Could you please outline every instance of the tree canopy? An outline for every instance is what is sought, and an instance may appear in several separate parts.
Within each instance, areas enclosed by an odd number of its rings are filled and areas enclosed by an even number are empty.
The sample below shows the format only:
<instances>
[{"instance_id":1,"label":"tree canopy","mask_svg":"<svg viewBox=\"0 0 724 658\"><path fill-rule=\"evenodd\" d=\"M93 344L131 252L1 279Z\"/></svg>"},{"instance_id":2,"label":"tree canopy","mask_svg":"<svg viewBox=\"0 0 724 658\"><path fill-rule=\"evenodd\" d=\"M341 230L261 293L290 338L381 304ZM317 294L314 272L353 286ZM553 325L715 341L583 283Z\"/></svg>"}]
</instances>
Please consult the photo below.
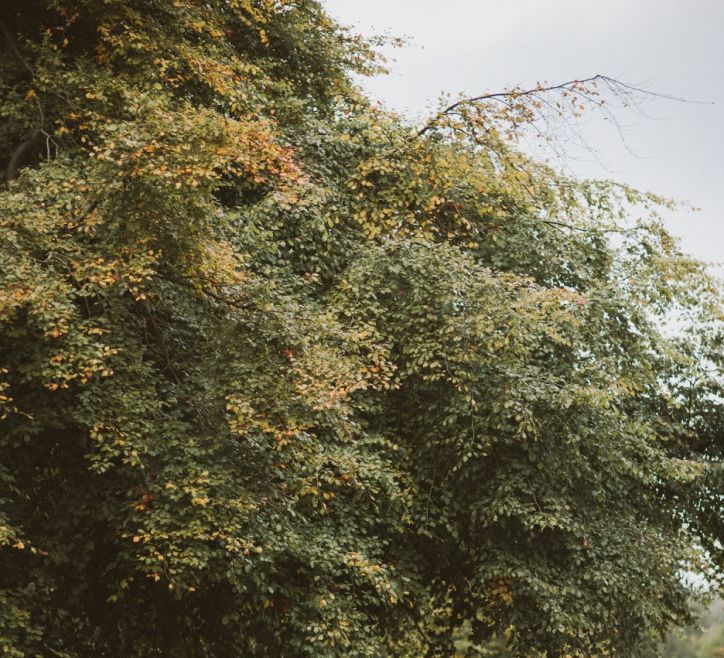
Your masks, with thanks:
<instances>
[{"instance_id":1,"label":"tree canopy","mask_svg":"<svg viewBox=\"0 0 724 658\"><path fill-rule=\"evenodd\" d=\"M314 0L4 0L0 16L0 156L6 182L0 197L0 645L7 656L450 656L462 632L470 655L488 655L482 645L494 637L518 657L644 656L666 629L689 621L690 571L716 582L724 565L721 293L703 265L683 255L656 212L667 200L609 181L578 181L524 155L514 139L552 108L598 105L608 78L471 99L437 115L423 128L370 103L351 78L380 70L376 44L335 23Z\"/></svg>"}]
</instances>

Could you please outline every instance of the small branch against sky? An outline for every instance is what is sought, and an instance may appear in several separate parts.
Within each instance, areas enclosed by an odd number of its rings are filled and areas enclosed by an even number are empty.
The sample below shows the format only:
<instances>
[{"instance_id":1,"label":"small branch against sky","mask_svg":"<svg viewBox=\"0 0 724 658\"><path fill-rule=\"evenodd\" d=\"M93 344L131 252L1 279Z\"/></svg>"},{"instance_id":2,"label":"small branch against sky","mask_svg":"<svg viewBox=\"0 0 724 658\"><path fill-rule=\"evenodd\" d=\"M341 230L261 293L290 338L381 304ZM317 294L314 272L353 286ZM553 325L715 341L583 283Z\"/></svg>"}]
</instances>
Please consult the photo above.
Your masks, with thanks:
<instances>
[{"instance_id":1,"label":"small branch against sky","mask_svg":"<svg viewBox=\"0 0 724 658\"><path fill-rule=\"evenodd\" d=\"M630 128L621 118L632 111L642 117L652 118L645 108L645 102L660 99L679 103L712 104L708 101L693 100L670 94L652 91L645 86L632 84L604 74L597 74L589 77L573 79L560 83L538 82L529 88L518 85L499 91L464 97L445 104L411 135L411 141L437 130L449 130L466 135L474 143L490 147L493 142L502 139L509 142L526 144L525 151L536 152L539 146L553 155L562 167L567 170L569 162L576 159L571 153L578 149L591 155L604 169L609 170L584 134L583 117L596 115L613 127L623 146L631 155L640 158L629 145L627 135Z\"/></svg>"},{"instance_id":2,"label":"small branch against sky","mask_svg":"<svg viewBox=\"0 0 724 658\"><path fill-rule=\"evenodd\" d=\"M415 139L435 129L443 127L453 117L464 122L476 124L485 130L496 124L509 126L507 133L520 137L519 128L527 124L538 129L537 137L548 138L553 119L560 126L571 128L571 122L580 119L586 111L596 110L607 120L617 127L623 139L620 121L614 109L631 108L643 113L642 104L646 99L657 98L680 102L703 103L648 90L643 87L632 85L607 75L597 74L586 78L576 79L553 85L541 81L531 88L516 86L501 91L460 98L437 112L414 134ZM573 131L580 136L577 125Z\"/></svg>"}]
</instances>

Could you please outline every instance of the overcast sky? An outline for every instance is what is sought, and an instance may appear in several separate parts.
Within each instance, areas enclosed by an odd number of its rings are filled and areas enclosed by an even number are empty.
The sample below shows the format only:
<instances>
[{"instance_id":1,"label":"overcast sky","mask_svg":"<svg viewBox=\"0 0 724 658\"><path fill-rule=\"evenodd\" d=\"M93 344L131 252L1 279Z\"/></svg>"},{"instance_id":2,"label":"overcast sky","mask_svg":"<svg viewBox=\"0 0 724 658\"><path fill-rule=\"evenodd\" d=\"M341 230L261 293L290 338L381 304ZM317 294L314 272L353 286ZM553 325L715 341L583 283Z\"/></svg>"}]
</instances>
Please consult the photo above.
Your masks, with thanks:
<instances>
[{"instance_id":1,"label":"overcast sky","mask_svg":"<svg viewBox=\"0 0 724 658\"><path fill-rule=\"evenodd\" d=\"M601 73L660 92L709 103L677 103L659 99L644 106L653 119L630 114L620 117L626 128L626 144L602 121L588 120L584 137L598 152L598 156L572 159L567 165L579 176L617 179L641 188L685 200L702 209L694 214L680 212L666 219L670 229L681 238L686 251L708 262L724 262L724 0L322 0L330 13L344 24L353 25L363 34L389 33L410 38L409 46L389 51L391 74L362 82L372 98L407 115L423 117L442 92L473 94L521 83L525 88L543 80L554 83Z\"/></svg>"}]
</instances>

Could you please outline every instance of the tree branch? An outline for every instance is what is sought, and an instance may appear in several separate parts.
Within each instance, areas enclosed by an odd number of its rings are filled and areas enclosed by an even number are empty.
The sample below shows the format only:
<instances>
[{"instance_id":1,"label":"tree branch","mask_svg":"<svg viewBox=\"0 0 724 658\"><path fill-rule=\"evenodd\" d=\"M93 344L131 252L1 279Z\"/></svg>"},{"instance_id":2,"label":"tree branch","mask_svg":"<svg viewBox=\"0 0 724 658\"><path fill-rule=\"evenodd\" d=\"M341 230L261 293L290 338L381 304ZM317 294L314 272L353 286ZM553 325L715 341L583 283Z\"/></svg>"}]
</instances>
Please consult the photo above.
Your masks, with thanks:
<instances>
[{"instance_id":1,"label":"tree branch","mask_svg":"<svg viewBox=\"0 0 724 658\"><path fill-rule=\"evenodd\" d=\"M584 96L586 91L599 82L615 95L634 101L636 95L648 96L681 102L708 103L708 101L694 101L670 95L649 91L620 81L602 74L597 74L588 78L571 80L556 85L544 86L539 85L530 89L524 89L516 88L500 92L488 93L477 96L464 98L454 102L437 113L421 128L413 135L413 139L419 138L432 129L444 118L462 107L490 100L506 101L504 99L515 99L523 97L535 97L541 94L559 91L569 91ZM588 96L584 97L590 102L597 103Z\"/></svg>"},{"instance_id":2,"label":"tree branch","mask_svg":"<svg viewBox=\"0 0 724 658\"><path fill-rule=\"evenodd\" d=\"M570 89L575 86L590 83L599 80L615 81L602 75L599 74L582 80L572 80L556 85L545 87L538 86L534 88L526 90L515 89L501 92L489 93L473 97L464 98L457 101L440 111L435 115L420 129L416 132L415 137L420 137L436 126L439 121L460 107L488 100L507 98L517 98L523 96L530 96L541 93L566 89Z\"/></svg>"},{"instance_id":3,"label":"tree branch","mask_svg":"<svg viewBox=\"0 0 724 658\"><path fill-rule=\"evenodd\" d=\"M26 70L35 78L35 72L33 68L24 57L17 46L10 32L2 21L0 21L0 29L9 45L16 57L23 65Z\"/></svg>"},{"instance_id":4,"label":"tree branch","mask_svg":"<svg viewBox=\"0 0 724 658\"><path fill-rule=\"evenodd\" d=\"M41 134L41 130L35 130L26 140L22 142L12 154L6 167L5 178L6 183L9 183L17 177L19 169L27 157L38 144Z\"/></svg>"}]
</instances>

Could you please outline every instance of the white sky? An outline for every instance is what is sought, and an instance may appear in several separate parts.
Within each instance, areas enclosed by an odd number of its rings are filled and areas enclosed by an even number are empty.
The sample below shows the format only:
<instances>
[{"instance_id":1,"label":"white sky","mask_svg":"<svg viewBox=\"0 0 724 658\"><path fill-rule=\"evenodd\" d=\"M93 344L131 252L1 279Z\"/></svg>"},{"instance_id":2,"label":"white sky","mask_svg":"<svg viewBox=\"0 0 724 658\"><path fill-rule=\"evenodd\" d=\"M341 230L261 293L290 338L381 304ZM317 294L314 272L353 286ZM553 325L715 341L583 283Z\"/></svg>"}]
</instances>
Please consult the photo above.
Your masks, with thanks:
<instances>
[{"instance_id":1,"label":"white sky","mask_svg":"<svg viewBox=\"0 0 724 658\"><path fill-rule=\"evenodd\" d=\"M599 73L674 96L709 101L713 104L679 103L662 100L649 102L645 109L656 118L647 119L631 113L620 118L626 126L626 144L601 120L590 120L585 129L586 140L598 151L598 158L574 159L567 166L579 176L617 179L641 188L687 201L702 210L695 214L680 212L666 219L672 232L681 237L685 251L708 262L724 262L724 0L322 0L331 15L365 34L387 33L412 39L408 46L389 51L391 75L362 81L370 96L390 108L417 117L425 116L442 92L474 94L518 84L528 87L541 80L556 83Z\"/></svg>"}]
</instances>

